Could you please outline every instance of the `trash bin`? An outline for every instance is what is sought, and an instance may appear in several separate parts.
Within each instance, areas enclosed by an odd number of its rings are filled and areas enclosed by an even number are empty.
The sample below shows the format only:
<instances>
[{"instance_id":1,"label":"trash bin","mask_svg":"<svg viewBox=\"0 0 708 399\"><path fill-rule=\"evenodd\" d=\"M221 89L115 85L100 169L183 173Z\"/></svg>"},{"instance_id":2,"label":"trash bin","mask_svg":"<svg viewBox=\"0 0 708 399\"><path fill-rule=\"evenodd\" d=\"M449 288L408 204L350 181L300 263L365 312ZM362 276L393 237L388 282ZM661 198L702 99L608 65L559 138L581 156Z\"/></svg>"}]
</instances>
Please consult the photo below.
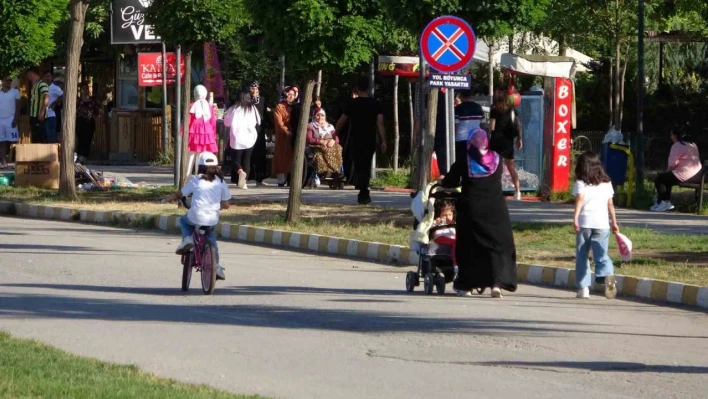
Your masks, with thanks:
<instances>
[{"instance_id":1,"label":"trash bin","mask_svg":"<svg viewBox=\"0 0 708 399\"><path fill-rule=\"evenodd\" d=\"M614 187L623 187L627 182L626 193L626 205L631 207L634 190L634 157L628 145L616 144L607 143L603 144L601 153L604 168L611 180Z\"/></svg>"},{"instance_id":2,"label":"trash bin","mask_svg":"<svg viewBox=\"0 0 708 399\"><path fill-rule=\"evenodd\" d=\"M628 154L629 147L617 144L608 144L603 144L602 151L603 166L611 179L613 186L619 186L624 185L627 180ZM626 148L626 151L616 147Z\"/></svg>"}]
</instances>

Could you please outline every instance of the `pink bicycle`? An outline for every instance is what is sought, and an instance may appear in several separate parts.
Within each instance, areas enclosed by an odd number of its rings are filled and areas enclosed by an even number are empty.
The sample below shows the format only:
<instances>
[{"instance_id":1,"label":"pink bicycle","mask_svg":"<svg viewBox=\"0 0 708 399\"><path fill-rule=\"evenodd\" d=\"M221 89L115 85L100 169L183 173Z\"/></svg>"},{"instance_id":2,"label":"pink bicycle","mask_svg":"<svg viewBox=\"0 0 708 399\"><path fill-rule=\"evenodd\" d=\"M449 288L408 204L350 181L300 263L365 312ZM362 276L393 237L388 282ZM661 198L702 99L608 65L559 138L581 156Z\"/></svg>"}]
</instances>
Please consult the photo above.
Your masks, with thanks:
<instances>
[{"instance_id":1,"label":"pink bicycle","mask_svg":"<svg viewBox=\"0 0 708 399\"><path fill-rule=\"evenodd\" d=\"M181 262L183 266L182 287L182 292L188 292L190 286L192 273L193 269L201 273L202 290L205 295L211 295L214 290L216 282L216 250L206 238L206 236L213 227L196 226L193 235L194 248L189 252L181 256ZM184 197L180 200L186 208L189 208L189 201Z\"/></svg>"}]
</instances>

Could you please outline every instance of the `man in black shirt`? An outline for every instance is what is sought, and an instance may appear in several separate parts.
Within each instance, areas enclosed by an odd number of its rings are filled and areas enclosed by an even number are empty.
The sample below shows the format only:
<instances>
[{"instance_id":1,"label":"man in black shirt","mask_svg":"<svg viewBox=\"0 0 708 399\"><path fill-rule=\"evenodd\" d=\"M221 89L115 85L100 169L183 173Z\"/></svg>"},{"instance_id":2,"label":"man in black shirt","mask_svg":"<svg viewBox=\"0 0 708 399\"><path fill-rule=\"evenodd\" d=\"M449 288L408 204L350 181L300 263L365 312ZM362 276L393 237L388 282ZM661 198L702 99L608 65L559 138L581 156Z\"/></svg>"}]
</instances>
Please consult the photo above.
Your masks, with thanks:
<instances>
[{"instance_id":1,"label":"man in black shirt","mask_svg":"<svg viewBox=\"0 0 708 399\"><path fill-rule=\"evenodd\" d=\"M358 203L365 205L371 203L369 187L371 176L371 166L377 143L376 136L377 130L380 138L380 150L385 153L387 149L382 106L379 102L369 96L370 84L368 78L360 78L356 88L358 97L353 99L340 118L336 126L336 132L341 131L349 120L351 128L348 141L354 161L354 171L356 182L356 188L359 189Z\"/></svg>"}]
</instances>

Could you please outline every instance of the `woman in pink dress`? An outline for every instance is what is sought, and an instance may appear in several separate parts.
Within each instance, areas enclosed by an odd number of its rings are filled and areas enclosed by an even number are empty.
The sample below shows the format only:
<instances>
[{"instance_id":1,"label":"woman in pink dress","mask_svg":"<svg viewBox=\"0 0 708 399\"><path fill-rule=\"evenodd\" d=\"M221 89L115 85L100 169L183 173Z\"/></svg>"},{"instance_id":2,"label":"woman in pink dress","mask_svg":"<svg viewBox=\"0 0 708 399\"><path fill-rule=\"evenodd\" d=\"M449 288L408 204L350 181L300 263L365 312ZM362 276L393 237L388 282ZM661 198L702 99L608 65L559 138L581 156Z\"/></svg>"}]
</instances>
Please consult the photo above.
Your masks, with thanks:
<instances>
[{"instance_id":1,"label":"woman in pink dress","mask_svg":"<svg viewBox=\"0 0 708 399\"><path fill-rule=\"evenodd\" d=\"M205 152L218 153L218 147L216 135L216 117L213 106L207 101L208 91L203 85L197 85L194 90L194 94L195 100L190 107L189 120L189 126L188 149L190 153L189 170L191 170L195 159L197 159L200 153ZM197 173L195 169L194 174Z\"/></svg>"}]
</instances>

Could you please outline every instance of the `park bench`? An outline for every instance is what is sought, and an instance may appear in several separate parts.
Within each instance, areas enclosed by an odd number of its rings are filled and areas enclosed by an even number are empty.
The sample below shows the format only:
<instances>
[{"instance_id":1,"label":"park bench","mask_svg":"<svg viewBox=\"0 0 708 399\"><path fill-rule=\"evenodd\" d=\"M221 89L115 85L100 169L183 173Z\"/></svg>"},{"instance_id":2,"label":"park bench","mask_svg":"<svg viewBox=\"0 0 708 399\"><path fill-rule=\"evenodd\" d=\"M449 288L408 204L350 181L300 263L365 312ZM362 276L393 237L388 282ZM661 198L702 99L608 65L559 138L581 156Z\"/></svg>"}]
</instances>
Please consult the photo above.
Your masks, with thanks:
<instances>
[{"instance_id":1,"label":"park bench","mask_svg":"<svg viewBox=\"0 0 708 399\"><path fill-rule=\"evenodd\" d=\"M704 192L706 189L706 181L708 178L708 160L703 162L703 168L701 172L701 179L700 183L681 183L677 186L684 188L695 189L695 197L698 207L697 213L700 214L703 204Z\"/></svg>"}]
</instances>

